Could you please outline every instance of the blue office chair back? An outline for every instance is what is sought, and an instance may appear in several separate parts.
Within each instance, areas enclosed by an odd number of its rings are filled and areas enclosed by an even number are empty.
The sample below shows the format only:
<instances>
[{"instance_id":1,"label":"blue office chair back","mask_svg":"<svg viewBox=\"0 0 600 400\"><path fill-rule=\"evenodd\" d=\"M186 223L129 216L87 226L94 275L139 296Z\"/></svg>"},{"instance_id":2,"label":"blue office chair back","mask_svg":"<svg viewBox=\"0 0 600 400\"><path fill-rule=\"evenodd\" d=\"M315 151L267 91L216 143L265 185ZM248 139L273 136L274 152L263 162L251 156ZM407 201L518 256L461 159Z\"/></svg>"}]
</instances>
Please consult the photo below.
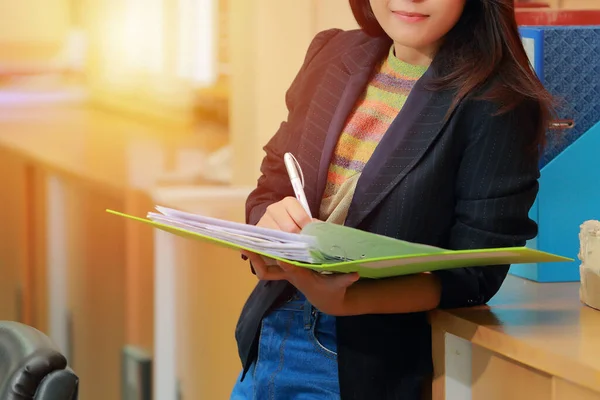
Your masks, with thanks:
<instances>
[{"instance_id":1,"label":"blue office chair back","mask_svg":"<svg viewBox=\"0 0 600 400\"><path fill-rule=\"evenodd\" d=\"M46 335L34 328L20 323L9 321L0 321L0 399L5 400L77 400L79 379L76 375L67 365L67 361L54 344Z\"/></svg>"}]
</instances>

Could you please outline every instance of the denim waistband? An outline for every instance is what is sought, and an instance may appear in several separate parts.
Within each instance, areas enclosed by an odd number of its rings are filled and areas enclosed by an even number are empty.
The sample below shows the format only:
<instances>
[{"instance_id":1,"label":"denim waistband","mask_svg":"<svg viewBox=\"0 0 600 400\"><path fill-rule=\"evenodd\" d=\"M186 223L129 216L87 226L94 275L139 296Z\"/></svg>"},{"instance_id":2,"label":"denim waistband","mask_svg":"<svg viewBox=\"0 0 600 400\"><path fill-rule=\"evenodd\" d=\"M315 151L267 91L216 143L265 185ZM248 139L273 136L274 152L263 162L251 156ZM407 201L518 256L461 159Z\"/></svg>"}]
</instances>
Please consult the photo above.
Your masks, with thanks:
<instances>
[{"instance_id":1,"label":"denim waistband","mask_svg":"<svg viewBox=\"0 0 600 400\"><path fill-rule=\"evenodd\" d=\"M311 329L317 318L323 318L326 316L313 306L301 292L295 291L287 300L274 310L276 312L294 312L302 313L303 317L304 329L309 330ZM326 318L334 318L328 316Z\"/></svg>"},{"instance_id":2,"label":"denim waistband","mask_svg":"<svg viewBox=\"0 0 600 400\"><path fill-rule=\"evenodd\" d=\"M307 301L306 297L299 291L295 291L293 295L279 306L278 309L282 310L295 311L303 311L305 307L310 306L310 305Z\"/></svg>"}]
</instances>

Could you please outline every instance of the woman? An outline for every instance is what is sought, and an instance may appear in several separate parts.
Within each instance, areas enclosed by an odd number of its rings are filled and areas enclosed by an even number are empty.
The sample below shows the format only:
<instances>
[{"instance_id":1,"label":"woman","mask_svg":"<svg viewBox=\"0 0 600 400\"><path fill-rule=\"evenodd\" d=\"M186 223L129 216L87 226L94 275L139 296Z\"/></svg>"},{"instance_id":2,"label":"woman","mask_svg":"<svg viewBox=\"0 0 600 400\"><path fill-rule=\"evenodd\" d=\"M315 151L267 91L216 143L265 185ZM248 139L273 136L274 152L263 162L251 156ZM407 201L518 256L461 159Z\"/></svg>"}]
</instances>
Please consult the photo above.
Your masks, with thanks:
<instances>
[{"instance_id":1,"label":"woman","mask_svg":"<svg viewBox=\"0 0 600 400\"><path fill-rule=\"evenodd\" d=\"M520 246L537 234L537 227L527 214L538 192L538 160L548 124L550 98L530 67L517 30L512 0L349 0L361 31L328 30L315 36L302 67L286 96L289 118L266 146L257 188L247 199L247 222L295 233L312 220L293 196L282 158L286 151L295 154L304 172L306 193L312 214L317 218L408 241L455 249ZM359 280L354 274L326 276L285 264L270 266L254 254L245 253L260 281L243 309L235 334L244 368L231 399L418 399L432 372L430 329L425 312L431 309L482 305L497 293L510 266L464 268L379 280Z\"/></svg>"}]
</instances>

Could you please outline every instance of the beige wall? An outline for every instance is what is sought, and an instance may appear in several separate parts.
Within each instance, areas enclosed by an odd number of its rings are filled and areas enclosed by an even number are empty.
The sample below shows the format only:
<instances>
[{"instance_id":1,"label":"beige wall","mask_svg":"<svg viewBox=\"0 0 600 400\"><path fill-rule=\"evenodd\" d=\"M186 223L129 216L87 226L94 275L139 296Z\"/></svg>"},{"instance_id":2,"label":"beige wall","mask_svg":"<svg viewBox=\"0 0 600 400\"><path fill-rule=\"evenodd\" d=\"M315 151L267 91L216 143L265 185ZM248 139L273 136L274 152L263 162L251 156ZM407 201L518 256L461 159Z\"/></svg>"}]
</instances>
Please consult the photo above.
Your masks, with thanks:
<instances>
[{"instance_id":1,"label":"beige wall","mask_svg":"<svg viewBox=\"0 0 600 400\"><path fill-rule=\"evenodd\" d=\"M313 1L315 24L315 30L316 32L331 28L352 29L358 28L354 19L347 0L317 0Z\"/></svg>"},{"instance_id":2,"label":"beige wall","mask_svg":"<svg viewBox=\"0 0 600 400\"><path fill-rule=\"evenodd\" d=\"M600 9L600 0L558 0L559 7L567 9Z\"/></svg>"},{"instance_id":3,"label":"beige wall","mask_svg":"<svg viewBox=\"0 0 600 400\"><path fill-rule=\"evenodd\" d=\"M0 60L5 66L12 62L17 63L48 60L57 55L70 28L70 13L69 0L28 0L10 1L0 1L0 13L1 17L0 30Z\"/></svg>"},{"instance_id":4,"label":"beige wall","mask_svg":"<svg viewBox=\"0 0 600 400\"><path fill-rule=\"evenodd\" d=\"M16 1L4 1L0 2L0 14L2 17L2 22L0 25L0 43L7 43L50 42L62 40L68 29L70 20L68 0L20 0Z\"/></svg>"},{"instance_id":5,"label":"beige wall","mask_svg":"<svg viewBox=\"0 0 600 400\"><path fill-rule=\"evenodd\" d=\"M286 110L284 100L285 93L301 64L306 50L313 35L313 5L311 1L279 0L275 2L268 0L258 0L251 2L244 0L231 0L230 43L231 71L230 136L235 156L234 163L234 180L240 184L252 183L256 178L256 173L261 157L261 148L276 131L281 121L286 118Z\"/></svg>"},{"instance_id":6,"label":"beige wall","mask_svg":"<svg viewBox=\"0 0 600 400\"><path fill-rule=\"evenodd\" d=\"M251 184L256 181L258 168L263 156L262 147L276 132L281 122L286 120L285 93L299 69L311 40L318 31L335 27L350 29L356 26L347 2L340 0L307 0L303 1L287 0L258 0L251 2L244 0L230 0L231 20L230 24L231 52L231 70L232 74L230 114L231 138L235 158L234 163L234 181L239 184Z\"/></svg>"}]
</instances>

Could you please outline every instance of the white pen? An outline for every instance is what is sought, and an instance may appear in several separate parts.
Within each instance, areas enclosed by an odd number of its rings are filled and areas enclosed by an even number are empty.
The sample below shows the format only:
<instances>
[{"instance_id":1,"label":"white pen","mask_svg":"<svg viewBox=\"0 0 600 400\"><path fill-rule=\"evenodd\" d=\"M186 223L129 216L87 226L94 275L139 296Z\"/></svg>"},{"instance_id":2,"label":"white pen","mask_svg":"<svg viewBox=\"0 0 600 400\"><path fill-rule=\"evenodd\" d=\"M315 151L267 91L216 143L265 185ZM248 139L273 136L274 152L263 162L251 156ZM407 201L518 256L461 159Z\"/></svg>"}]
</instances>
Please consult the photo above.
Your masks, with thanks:
<instances>
[{"instance_id":1,"label":"white pen","mask_svg":"<svg viewBox=\"0 0 600 400\"><path fill-rule=\"evenodd\" d=\"M304 178L302 172L298 163L294 156L290 152L284 154L284 161L295 195L297 199L301 204L309 216L312 217L308 203L303 189L304 185Z\"/></svg>"}]
</instances>

